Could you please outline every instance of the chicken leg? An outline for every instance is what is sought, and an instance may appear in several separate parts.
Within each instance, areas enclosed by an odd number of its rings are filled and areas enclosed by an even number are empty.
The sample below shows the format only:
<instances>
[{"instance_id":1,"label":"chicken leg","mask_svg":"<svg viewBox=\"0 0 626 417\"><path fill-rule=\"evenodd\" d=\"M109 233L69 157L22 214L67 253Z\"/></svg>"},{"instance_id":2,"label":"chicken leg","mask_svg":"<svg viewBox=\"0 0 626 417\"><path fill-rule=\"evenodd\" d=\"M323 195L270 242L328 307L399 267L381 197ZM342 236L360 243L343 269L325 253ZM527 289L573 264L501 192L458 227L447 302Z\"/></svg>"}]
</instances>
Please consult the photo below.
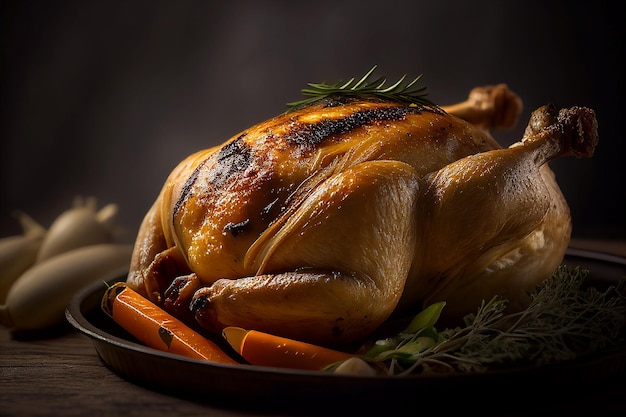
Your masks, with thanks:
<instances>
[{"instance_id":1,"label":"chicken leg","mask_svg":"<svg viewBox=\"0 0 626 417\"><path fill-rule=\"evenodd\" d=\"M423 225L416 252L420 258L416 261L403 298L404 305L420 300L427 305L436 301L447 301L446 315L451 318L459 318L496 294L509 298L512 309L519 309L525 305L527 292L549 276L562 260L571 233L571 225L569 209L546 163L556 158L568 156L591 157L598 141L596 119L592 110L578 107L560 111L558 117L553 106L544 106L534 112L522 140L508 148L480 153L463 158L425 177L422 183L422 192L417 211L424 216L419 224Z\"/></svg>"}]
</instances>

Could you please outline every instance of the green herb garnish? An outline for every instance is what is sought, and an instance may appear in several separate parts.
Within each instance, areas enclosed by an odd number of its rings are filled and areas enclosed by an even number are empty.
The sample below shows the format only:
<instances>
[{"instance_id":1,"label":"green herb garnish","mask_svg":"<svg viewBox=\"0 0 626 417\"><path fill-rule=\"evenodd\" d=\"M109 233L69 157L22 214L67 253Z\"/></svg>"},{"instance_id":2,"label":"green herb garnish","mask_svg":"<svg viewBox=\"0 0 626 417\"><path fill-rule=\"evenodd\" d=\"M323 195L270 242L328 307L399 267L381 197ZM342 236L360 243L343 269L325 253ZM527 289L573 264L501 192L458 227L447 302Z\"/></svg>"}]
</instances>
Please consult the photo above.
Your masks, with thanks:
<instances>
[{"instance_id":1,"label":"green herb garnish","mask_svg":"<svg viewBox=\"0 0 626 417\"><path fill-rule=\"evenodd\" d=\"M406 78L406 74L393 84L387 87L385 85L387 81L385 77L380 77L373 80L368 80L378 66L375 65L359 80L352 78L346 82L340 81L330 85L324 82L320 83L308 83L309 88L301 89L302 94L310 97L302 100L289 103L286 104L290 109L314 103L327 97L340 95L358 97L374 97L386 100L409 104L417 104L427 106L437 106L427 98L426 87L417 87L416 84L421 78L422 74L409 82L405 82Z\"/></svg>"},{"instance_id":2,"label":"green herb garnish","mask_svg":"<svg viewBox=\"0 0 626 417\"><path fill-rule=\"evenodd\" d=\"M581 288L588 273L585 269L560 266L552 276L531 293L531 301L526 309L517 313L504 313L508 300L497 297L483 303L476 313L465 317L465 327L436 331L435 324L445 303L434 304L417 315L406 329L393 337L375 342L363 356L367 361L382 367L391 375L432 372L481 372L498 367L544 365L577 358L624 344L626 305L626 279L622 279L617 286L609 287L604 293L593 287Z\"/></svg>"}]
</instances>

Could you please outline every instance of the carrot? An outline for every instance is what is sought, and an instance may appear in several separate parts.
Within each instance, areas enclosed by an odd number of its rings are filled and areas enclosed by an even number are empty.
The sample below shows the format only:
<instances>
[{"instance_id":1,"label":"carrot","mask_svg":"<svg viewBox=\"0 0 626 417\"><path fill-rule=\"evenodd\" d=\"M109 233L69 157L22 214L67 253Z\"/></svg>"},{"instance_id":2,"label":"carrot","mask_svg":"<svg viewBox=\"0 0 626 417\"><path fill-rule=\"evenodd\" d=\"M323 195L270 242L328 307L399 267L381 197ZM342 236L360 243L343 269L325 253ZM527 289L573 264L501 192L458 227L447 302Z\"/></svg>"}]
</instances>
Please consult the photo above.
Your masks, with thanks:
<instances>
[{"instance_id":1,"label":"carrot","mask_svg":"<svg viewBox=\"0 0 626 417\"><path fill-rule=\"evenodd\" d=\"M147 346L158 350L177 354L196 359L201 359L224 364L239 364L230 357L216 344L199 334L179 320L168 313L121 282L117 282L106 290L102 300L102 310L118 324Z\"/></svg>"},{"instance_id":2,"label":"carrot","mask_svg":"<svg viewBox=\"0 0 626 417\"><path fill-rule=\"evenodd\" d=\"M332 364L354 357L355 355L287 338L253 330L247 330L236 327L226 327L223 331L223 336L239 354L251 364L255 365L308 370L321 370Z\"/></svg>"}]
</instances>

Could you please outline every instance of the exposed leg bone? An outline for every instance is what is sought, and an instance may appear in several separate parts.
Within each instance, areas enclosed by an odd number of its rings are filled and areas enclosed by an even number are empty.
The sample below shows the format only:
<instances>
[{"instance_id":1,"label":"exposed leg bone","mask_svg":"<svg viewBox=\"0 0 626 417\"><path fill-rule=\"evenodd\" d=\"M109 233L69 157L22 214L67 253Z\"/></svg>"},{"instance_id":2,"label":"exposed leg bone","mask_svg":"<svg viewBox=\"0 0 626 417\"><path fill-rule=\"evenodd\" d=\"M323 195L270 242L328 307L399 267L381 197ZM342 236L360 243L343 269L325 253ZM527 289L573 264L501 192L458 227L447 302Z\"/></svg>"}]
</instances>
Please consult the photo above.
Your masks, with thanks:
<instances>
[{"instance_id":1,"label":"exposed leg bone","mask_svg":"<svg viewBox=\"0 0 626 417\"><path fill-rule=\"evenodd\" d=\"M522 101L519 96L510 90L506 84L500 84L493 86L477 87L471 90L467 100L463 102L448 106L441 106L445 111L463 119L485 130L491 130L497 128L511 128L516 124L521 113L523 106Z\"/></svg>"},{"instance_id":2,"label":"exposed leg bone","mask_svg":"<svg viewBox=\"0 0 626 417\"><path fill-rule=\"evenodd\" d=\"M534 111L532 115L521 142L511 146L528 146L529 148L535 144L540 150L538 163L542 164L550 160L561 157L572 156L579 158L592 156L599 139L597 128L597 121L593 110L582 107L573 107L569 109L562 109L557 113L555 107L551 105L545 105Z\"/></svg>"}]
</instances>

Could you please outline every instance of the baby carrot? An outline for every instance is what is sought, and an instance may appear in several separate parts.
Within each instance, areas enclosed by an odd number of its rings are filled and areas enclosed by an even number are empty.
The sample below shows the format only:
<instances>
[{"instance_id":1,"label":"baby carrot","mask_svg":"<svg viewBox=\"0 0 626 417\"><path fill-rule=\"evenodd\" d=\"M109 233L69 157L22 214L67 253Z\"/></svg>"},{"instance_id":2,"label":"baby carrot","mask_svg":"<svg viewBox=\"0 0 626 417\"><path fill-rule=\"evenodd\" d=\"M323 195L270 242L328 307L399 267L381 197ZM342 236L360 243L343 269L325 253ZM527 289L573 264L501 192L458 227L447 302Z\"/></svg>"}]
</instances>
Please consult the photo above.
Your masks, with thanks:
<instances>
[{"instance_id":1,"label":"baby carrot","mask_svg":"<svg viewBox=\"0 0 626 417\"><path fill-rule=\"evenodd\" d=\"M253 330L247 330L236 327L226 327L223 331L223 336L239 354L251 364L256 365L308 370L321 370L334 363L348 359L356 355L308 343Z\"/></svg>"},{"instance_id":2,"label":"baby carrot","mask_svg":"<svg viewBox=\"0 0 626 417\"><path fill-rule=\"evenodd\" d=\"M182 355L190 358L201 359L224 364L238 364L235 360L230 357L216 344L199 334L179 320L130 288L120 281L108 288L102 299L102 310L122 327L147 346L158 350Z\"/></svg>"}]
</instances>

